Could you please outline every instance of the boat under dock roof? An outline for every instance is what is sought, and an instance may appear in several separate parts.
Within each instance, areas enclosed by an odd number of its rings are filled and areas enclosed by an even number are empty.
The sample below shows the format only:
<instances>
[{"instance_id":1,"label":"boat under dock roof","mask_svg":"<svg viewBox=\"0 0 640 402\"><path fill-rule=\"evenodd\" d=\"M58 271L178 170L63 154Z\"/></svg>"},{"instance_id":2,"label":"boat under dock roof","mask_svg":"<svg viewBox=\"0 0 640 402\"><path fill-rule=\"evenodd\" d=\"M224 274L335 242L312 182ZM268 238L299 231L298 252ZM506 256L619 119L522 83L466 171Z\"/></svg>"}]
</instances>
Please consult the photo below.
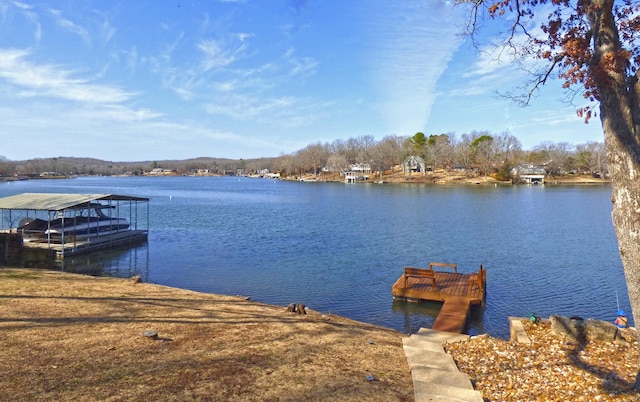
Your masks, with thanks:
<instances>
[{"instance_id":1,"label":"boat under dock roof","mask_svg":"<svg viewBox=\"0 0 640 402\"><path fill-rule=\"evenodd\" d=\"M28 251L40 258L37 251L42 250L53 253L55 258L59 259L76 254L84 253L100 249L124 246L133 246L146 242L149 225L149 198L114 194L78 194L56 193L24 193L16 195L0 198L0 233L5 239L4 249L9 244L11 236L20 236L19 247L13 252L19 256L29 254L22 251ZM19 225L26 219L38 218L38 214L46 214L45 220L51 222L56 214L63 214L68 211L89 214L83 210L113 208L116 214L115 219L119 218L121 213L128 213L129 229L113 231L103 233L99 231L89 234L64 233L64 226L60 236L54 236L47 234L41 237L35 236L24 242L24 236L28 230L20 230ZM146 208L146 213L138 213L138 206L141 202ZM68 221L72 222L76 218L71 217ZM0 247L4 246L0 241ZM48 258L48 254L43 254Z\"/></svg>"}]
</instances>

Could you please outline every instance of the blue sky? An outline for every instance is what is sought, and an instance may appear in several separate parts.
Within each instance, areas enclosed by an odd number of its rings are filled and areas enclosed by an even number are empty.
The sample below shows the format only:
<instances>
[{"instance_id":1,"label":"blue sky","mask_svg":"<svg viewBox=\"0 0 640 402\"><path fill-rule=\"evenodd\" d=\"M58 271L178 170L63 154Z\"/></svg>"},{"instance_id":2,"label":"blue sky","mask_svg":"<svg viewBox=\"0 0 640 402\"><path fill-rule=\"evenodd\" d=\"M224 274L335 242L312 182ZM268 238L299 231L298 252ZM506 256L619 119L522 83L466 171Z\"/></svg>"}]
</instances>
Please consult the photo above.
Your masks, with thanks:
<instances>
[{"instance_id":1,"label":"blue sky","mask_svg":"<svg viewBox=\"0 0 640 402\"><path fill-rule=\"evenodd\" d=\"M496 96L494 91L511 89L527 78L489 53L477 53L460 34L465 10L442 0L409 0L394 2L379 0L322 1L316 0L87 1L0 1L0 155L13 160L63 156L90 157L115 161L182 159L204 156L227 158L271 157L290 153L314 143L372 134L377 140L389 135L457 133L486 130L496 134L509 130L528 150L544 141L578 143L603 140L599 120L586 125L575 114L575 106L564 104L558 83L552 83L525 109Z\"/></svg>"}]
</instances>

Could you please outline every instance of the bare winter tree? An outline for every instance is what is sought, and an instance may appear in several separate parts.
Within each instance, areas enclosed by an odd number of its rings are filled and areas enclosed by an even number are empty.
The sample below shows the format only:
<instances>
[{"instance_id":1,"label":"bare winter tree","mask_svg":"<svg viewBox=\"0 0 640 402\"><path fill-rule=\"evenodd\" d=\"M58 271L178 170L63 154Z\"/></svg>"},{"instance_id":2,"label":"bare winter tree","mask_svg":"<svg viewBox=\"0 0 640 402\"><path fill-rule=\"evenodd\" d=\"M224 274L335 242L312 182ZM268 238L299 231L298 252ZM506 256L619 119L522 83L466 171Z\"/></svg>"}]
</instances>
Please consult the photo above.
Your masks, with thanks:
<instances>
[{"instance_id":1,"label":"bare winter tree","mask_svg":"<svg viewBox=\"0 0 640 402\"><path fill-rule=\"evenodd\" d=\"M388 135L383 138L379 143L379 145L382 149L385 155L385 159L390 167L392 171L392 179L395 175L394 167L400 165L403 161L404 149L403 151L404 145L403 145L406 141L406 137L399 136L395 135Z\"/></svg>"},{"instance_id":2,"label":"bare winter tree","mask_svg":"<svg viewBox=\"0 0 640 402\"><path fill-rule=\"evenodd\" d=\"M470 146L474 139L473 135L467 134L462 134L459 142L454 146L455 152L455 160L467 171L471 166L473 162L473 148Z\"/></svg>"},{"instance_id":3,"label":"bare winter tree","mask_svg":"<svg viewBox=\"0 0 640 402\"><path fill-rule=\"evenodd\" d=\"M575 157L577 161L578 167L582 172L587 172L593 175L600 175L604 177L605 164L604 161L604 144L602 143L590 141L586 143L576 145L575 149L576 153Z\"/></svg>"},{"instance_id":4,"label":"bare winter tree","mask_svg":"<svg viewBox=\"0 0 640 402\"><path fill-rule=\"evenodd\" d=\"M442 164L445 157L444 155L450 147L451 143L448 134L441 134L439 135L430 135L425 144L425 151L426 161L431 161L434 171Z\"/></svg>"},{"instance_id":5,"label":"bare winter tree","mask_svg":"<svg viewBox=\"0 0 640 402\"><path fill-rule=\"evenodd\" d=\"M522 151L522 147L520 142L515 136L511 134L507 131L493 137L496 144L497 150L501 159L501 163L510 164L515 160L517 160Z\"/></svg>"},{"instance_id":6,"label":"bare winter tree","mask_svg":"<svg viewBox=\"0 0 640 402\"><path fill-rule=\"evenodd\" d=\"M327 160L327 167L332 173L334 177L338 177L341 172L347 170L349 164L346 157L343 153L336 152L330 154Z\"/></svg>"}]
</instances>

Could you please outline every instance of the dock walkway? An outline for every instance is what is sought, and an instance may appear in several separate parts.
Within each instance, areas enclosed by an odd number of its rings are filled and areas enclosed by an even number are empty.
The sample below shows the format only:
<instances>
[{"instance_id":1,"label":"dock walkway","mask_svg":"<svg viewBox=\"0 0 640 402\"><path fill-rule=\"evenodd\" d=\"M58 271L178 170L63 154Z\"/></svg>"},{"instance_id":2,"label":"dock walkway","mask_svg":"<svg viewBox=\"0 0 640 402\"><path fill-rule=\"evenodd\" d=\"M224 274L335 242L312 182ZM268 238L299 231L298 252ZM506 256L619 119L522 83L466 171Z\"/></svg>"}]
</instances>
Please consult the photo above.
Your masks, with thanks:
<instances>
[{"instance_id":1,"label":"dock walkway","mask_svg":"<svg viewBox=\"0 0 640 402\"><path fill-rule=\"evenodd\" d=\"M444 304L434 324L432 329L457 333L463 333L467 323L471 306L483 304L485 298L486 290L486 271L481 264L478 272L467 274L458 273L456 264L430 263L428 268L421 268L405 267L402 276L392 285L392 294L395 299L411 301L430 301L443 302ZM434 267L450 268L453 272L433 270Z\"/></svg>"},{"instance_id":2,"label":"dock walkway","mask_svg":"<svg viewBox=\"0 0 640 402\"><path fill-rule=\"evenodd\" d=\"M465 328L470 311L471 303L469 298L461 297L447 297L432 327L433 330L444 331L461 334L464 333Z\"/></svg>"}]
</instances>

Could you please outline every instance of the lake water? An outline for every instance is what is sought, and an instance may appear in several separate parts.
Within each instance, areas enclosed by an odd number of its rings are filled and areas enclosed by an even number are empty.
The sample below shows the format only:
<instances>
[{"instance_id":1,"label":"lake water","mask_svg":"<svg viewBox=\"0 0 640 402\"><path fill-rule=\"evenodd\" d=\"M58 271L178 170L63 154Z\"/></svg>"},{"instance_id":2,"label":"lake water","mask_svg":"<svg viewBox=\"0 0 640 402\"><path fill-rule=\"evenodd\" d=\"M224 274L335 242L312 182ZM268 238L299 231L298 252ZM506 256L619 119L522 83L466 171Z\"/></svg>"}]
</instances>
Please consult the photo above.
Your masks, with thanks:
<instances>
[{"instance_id":1,"label":"lake water","mask_svg":"<svg viewBox=\"0 0 640 402\"><path fill-rule=\"evenodd\" d=\"M0 197L26 192L109 193L150 197L149 243L134 249L106 253L65 261L64 270L97 270L107 275L124 276L139 274L148 282L211 293L249 296L255 301L284 306L296 302L318 311L333 313L410 333L432 325L440 304L393 302L390 288L406 266L426 267L430 261L457 263L459 272L476 272L480 264L487 268L487 304L473 314L469 332L487 333L504 338L509 336L507 316L528 316L532 311L543 317L556 314L613 321L618 305L630 313L625 281L610 216L610 186L447 186L396 184L305 183L234 177L94 177L63 180L33 180L0 184Z\"/></svg>"}]
</instances>

